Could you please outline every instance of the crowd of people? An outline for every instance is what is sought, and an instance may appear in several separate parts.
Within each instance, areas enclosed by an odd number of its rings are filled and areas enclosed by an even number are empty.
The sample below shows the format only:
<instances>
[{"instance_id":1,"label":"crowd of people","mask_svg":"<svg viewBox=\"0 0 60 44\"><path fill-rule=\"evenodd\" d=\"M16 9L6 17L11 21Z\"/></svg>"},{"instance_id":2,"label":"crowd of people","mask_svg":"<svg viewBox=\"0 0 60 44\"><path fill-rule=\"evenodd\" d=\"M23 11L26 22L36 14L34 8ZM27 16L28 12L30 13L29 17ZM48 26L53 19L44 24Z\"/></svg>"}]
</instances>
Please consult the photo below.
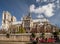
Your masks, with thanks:
<instances>
[{"instance_id":1,"label":"crowd of people","mask_svg":"<svg viewBox=\"0 0 60 44\"><path fill-rule=\"evenodd\" d=\"M51 36L50 38L40 37L30 37L30 41L34 44L41 43L52 43L59 42L60 41L58 36Z\"/></svg>"}]
</instances>

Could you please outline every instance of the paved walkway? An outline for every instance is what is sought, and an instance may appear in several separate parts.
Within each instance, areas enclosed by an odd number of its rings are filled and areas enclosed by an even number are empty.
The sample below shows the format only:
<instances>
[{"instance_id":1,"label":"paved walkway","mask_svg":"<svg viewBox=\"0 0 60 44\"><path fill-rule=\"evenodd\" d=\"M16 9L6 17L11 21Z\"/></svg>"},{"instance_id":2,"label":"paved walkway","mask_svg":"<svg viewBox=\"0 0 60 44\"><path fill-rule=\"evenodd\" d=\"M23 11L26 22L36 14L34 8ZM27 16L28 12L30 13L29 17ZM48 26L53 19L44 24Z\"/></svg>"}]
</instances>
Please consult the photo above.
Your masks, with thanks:
<instances>
[{"instance_id":1,"label":"paved walkway","mask_svg":"<svg viewBox=\"0 0 60 44\"><path fill-rule=\"evenodd\" d=\"M27 44L24 42L0 42L0 44Z\"/></svg>"},{"instance_id":2,"label":"paved walkway","mask_svg":"<svg viewBox=\"0 0 60 44\"><path fill-rule=\"evenodd\" d=\"M0 40L0 44L27 44L24 42L1 42ZM41 44L60 44L60 43L38 43Z\"/></svg>"}]
</instances>

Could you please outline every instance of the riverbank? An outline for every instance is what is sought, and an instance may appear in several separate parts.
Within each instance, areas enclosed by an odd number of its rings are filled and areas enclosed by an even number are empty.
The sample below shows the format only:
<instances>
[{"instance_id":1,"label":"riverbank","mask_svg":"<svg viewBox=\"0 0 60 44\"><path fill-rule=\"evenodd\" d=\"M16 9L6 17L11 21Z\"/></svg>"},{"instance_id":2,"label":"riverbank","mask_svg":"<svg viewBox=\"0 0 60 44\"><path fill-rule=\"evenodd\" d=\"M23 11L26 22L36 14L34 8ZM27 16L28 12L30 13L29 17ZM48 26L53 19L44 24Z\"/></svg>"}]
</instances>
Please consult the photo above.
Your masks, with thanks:
<instances>
[{"instance_id":1,"label":"riverbank","mask_svg":"<svg viewBox=\"0 0 60 44\"><path fill-rule=\"evenodd\" d=\"M11 42L4 41L0 41L0 44L28 44L28 42L15 42L11 41ZM38 43L41 44L60 44L60 43ZM29 44L31 44L30 42Z\"/></svg>"}]
</instances>

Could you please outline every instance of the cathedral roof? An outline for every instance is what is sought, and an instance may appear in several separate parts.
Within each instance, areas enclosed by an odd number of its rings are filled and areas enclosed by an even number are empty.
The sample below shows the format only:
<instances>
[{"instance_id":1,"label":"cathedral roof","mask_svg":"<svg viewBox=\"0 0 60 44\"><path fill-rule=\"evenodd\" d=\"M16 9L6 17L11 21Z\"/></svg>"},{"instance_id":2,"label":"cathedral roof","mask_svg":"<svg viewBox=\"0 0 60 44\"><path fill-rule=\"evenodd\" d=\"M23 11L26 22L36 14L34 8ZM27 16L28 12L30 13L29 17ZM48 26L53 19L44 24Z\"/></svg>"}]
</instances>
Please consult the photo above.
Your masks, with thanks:
<instances>
[{"instance_id":1,"label":"cathedral roof","mask_svg":"<svg viewBox=\"0 0 60 44\"><path fill-rule=\"evenodd\" d=\"M22 24L22 21L18 21L16 22L12 22L12 25L21 24Z\"/></svg>"},{"instance_id":2,"label":"cathedral roof","mask_svg":"<svg viewBox=\"0 0 60 44\"><path fill-rule=\"evenodd\" d=\"M49 20L44 18L40 19L34 19L33 22L49 22Z\"/></svg>"}]
</instances>

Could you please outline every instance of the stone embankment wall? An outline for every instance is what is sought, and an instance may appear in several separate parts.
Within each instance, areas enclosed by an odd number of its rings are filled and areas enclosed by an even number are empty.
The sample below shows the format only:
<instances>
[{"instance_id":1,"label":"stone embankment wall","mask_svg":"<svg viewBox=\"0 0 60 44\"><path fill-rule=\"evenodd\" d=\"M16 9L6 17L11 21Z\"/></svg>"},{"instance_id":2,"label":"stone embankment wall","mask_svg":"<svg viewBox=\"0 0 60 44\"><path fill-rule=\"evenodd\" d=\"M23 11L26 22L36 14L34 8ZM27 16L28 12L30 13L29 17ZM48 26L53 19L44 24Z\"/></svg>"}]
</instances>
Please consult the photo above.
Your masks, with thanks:
<instances>
[{"instance_id":1,"label":"stone embankment wall","mask_svg":"<svg viewBox=\"0 0 60 44\"><path fill-rule=\"evenodd\" d=\"M6 37L6 34L0 34L0 41L26 41L26 42L30 41L30 35L32 34L28 33L30 34L23 33L25 34L10 34L9 38Z\"/></svg>"},{"instance_id":2,"label":"stone embankment wall","mask_svg":"<svg viewBox=\"0 0 60 44\"><path fill-rule=\"evenodd\" d=\"M6 37L6 34L0 34L0 41L22 41L22 42L25 41L25 42L29 42L30 41L30 35L31 35L31 33L21 33L21 34L10 34L9 38ZM45 34L45 38L48 38L51 37L51 34L50 33L47 33ZM36 35L36 37L39 37L41 35L40 33L37 33L35 34ZM60 36L60 35L59 36ZM60 38L60 37L59 38Z\"/></svg>"}]
</instances>

